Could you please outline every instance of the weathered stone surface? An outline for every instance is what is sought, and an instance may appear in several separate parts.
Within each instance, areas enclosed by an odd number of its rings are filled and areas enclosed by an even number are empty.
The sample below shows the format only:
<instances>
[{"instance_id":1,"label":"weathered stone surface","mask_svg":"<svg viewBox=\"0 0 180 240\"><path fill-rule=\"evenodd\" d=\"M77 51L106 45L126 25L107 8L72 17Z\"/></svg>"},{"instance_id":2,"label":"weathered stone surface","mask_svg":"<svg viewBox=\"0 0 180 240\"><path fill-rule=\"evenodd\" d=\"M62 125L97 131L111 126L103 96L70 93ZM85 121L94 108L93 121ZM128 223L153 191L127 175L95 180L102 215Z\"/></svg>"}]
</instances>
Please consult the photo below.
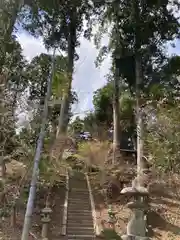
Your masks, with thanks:
<instances>
[{"instance_id":1,"label":"weathered stone surface","mask_svg":"<svg viewBox=\"0 0 180 240\"><path fill-rule=\"evenodd\" d=\"M143 187L140 187L140 186L136 188L132 187L129 187L122 189L121 194L123 194L129 196L148 196L149 194L148 189Z\"/></svg>"},{"instance_id":2,"label":"weathered stone surface","mask_svg":"<svg viewBox=\"0 0 180 240\"><path fill-rule=\"evenodd\" d=\"M143 202L137 201L135 202L131 202L127 203L127 205L126 206L131 209L137 209L148 210L149 208L149 206Z\"/></svg>"},{"instance_id":3,"label":"weathered stone surface","mask_svg":"<svg viewBox=\"0 0 180 240\"><path fill-rule=\"evenodd\" d=\"M143 156L141 160L141 161L140 165L142 166L140 166L143 171L148 171L149 173L149 170L151 167L152 166L149 162L145 156Z\"/></svg>"},{"instance_id":4,"label":"weathered stone surface","mask_svg":"<svg viewBox=\"0 0 180 240\"><path fill-rule=\"evenodd\" d=\"M144 211L139 209L135 209L134 208L133 213L131 220L128 222L127 229L127 234L130 235L136 236L136 235L144 237L146 236L146 223Z\"/></svg>"},{"instance_id":5,"label":"weathered stone surface","mask_svg":"<svg viewBox=\"0 0 180 240\"><path fill-rule=\"evenodd\" d=\"M122 238L120 239L125 240L150 240L150 238L148 237L132 236L133 235L129 236L131 235L127 236L129 235L124 235L120 237Z\"/></svg>"},{"instance_id":6,"label":"weathered stone surface","mask_svg":"<svg viewBox=\"0 0 180 240\"><path fill-rule=\"evenodd\" d=\"M73 172L69 179L69 193L68 202L67 223L67 239L93 239L96 237L95 236L92 213L91 204L89 196L88 188L86 179L84 174L76 172Z\"/></svg>"}]
</instances>

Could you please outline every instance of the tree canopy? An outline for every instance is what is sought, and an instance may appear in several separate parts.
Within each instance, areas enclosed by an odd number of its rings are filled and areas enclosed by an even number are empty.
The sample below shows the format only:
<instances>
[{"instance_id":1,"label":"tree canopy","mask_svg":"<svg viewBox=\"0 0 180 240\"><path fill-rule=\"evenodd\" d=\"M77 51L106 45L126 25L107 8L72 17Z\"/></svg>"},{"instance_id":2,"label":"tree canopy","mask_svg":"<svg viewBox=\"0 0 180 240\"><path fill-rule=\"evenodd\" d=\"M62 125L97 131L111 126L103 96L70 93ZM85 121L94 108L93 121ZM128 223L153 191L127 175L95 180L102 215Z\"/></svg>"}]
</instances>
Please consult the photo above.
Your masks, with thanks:
<instances>
[{"instance_id":1,"label":"tree canopy","mask_svg":"<svg viewBox=\"0 0 180 240\"><path fill-rule=\"evenodd\" d=\"M137 163L138 171L144 155L148 155L157 169L168 171L179 172L179 126L178 121L180 81L180 55L168 55L168 47L174 40L179 41L180 35L180 26L179 15L180 5L179 1L161 0L114 0L110 1L100 0L38 0L34 1L8 0L0 2L0 131L0 169L5 173L6 160L14 159L27 165L34 158L34 164L22 240L26 240L28 236L37 183L42 181L39 177L43 172L38 170L43 166L44 178L48 177L47 183L55 175L59 177L59 168L62 168L62 162L69 166L67 161L63 161L63 152L70 134L72 142L82 131L89 132L92 136L91 141L97 142L105 145L108 150L116 161L112 161L111 166L123 161L121 154L116 154L117 150L122 150L121 145L123 133L128 137L134 138L137 152ZM103 76L107 83L93 92L93 111L86 114L84 118L78 116L72 121L73 114L72 105L78 102L78 94L72 89L75 72L75 65L79 57L77 49L81 46L83 37L92 42L98 50L95 62L96 67L100 66L108 55L111 59L111 66L107 76ZM16 37L19 29L36 38L41 39L48 53L42 53L27 61L22 48ZM27 118L27 124L23 123L18 135L17 126L20 110ZM5 188L6 178L2 173L3 192L7 192ZM54 157L53 151L58 152L58 157ZM105 168L105 157L103 156L103 168ZM85 76L84 81L88 81L89 76ZM110 139L114 144L108 144Z\"/></svg>"}]
</instances>

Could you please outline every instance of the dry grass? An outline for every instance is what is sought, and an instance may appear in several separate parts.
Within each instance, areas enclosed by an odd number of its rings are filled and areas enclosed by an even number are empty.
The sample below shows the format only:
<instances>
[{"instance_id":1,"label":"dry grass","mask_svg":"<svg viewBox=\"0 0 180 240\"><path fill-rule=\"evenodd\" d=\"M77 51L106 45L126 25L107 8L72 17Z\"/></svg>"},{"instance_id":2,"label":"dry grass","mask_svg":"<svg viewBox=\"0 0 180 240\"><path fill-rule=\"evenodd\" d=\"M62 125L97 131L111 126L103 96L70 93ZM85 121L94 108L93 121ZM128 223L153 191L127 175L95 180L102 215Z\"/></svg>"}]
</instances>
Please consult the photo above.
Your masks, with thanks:
<instances>
[{"instance_id":1,"label":"dry grass","mask_svg":"<svg viewBox=\"0 0 180 240\"><path fill-rule=\"evenodd\" d=\"M153 170L152 179L149 189L151 194L151 211L149 215L149 224L153 226L152 239L157 240L165 239L168 240L180 240L180 189L179 176L172 173L166 174L160 174ZM131 185L131 181L136 173L135 165L118 165L113 167L104 163L108 154L109 146L110 146L108 142L87 142L83 144L80 144L78 154L79 158L88 166L98 167L98 172L91 173L90 177L93 190L97 214L98 220L98 224L102 227L107 226L108 212L108 206L106 198L105 198L103 189L106 187L105 183L113 178L116 179L116 184L119 184L125 178ZM125 207L127 199L121 196L112 203L113 207L116 213L117 220L116 227L116 231L121 234L126 232L126 228L128 221L130 218L131 211ZM20 209L16 228L13 230L9 227L10 223L10 218L6 218L2 223L2 238L0 233L0 239L7 240L16 240L20 238L20 235L24 216L25 204ZM64 196L64 190L60 189L53 195L54 209L51 228L53 237L59 237L59 227L60 223L58 222L61 217L61 210L58 204L63 204ZM44 198L47 193L43 192L38 195L38 198L36 204L36 209L34 215L32 232L39 236L40 230L40 210L44 205ZM7 175L10 176L16 172L18 176L24 173L24 166L18 163L12 162L7 167ZM61 142L57 142L56 149L58 152L58 145ZM58 168L56 172L58 175ZM33 237L29 239L34 239Z\"/></svg>"},{"instance_id":2,"label":"dry grass","mask_svg":"<svg viewBox=\"0 0 180 240\"><path fill-rule=\"evenodd\" d=\"M172 173L167 174L157 173L154 168L152 170L151 181L149 187L150 194L151 210L149 214L149 224L152 225L153 230L150 234L153 240L158 240L162 239L173 240L180 240L180 185L179 180L180 176ZM98 166L99 172L95 173L91 173L90 177L93 190L97 214L98 222L100 228L107 227L108 213L108 206L106 198L104 194L105 183L113 178L116 179L116 183L120 185L123 178L130 182L126 185L131 185L131 182L136 174L136 166L130 165L121 165L113 167L105 164L110 144L102 142L91 142L81 145L78 153L88 165ZM125 207L127 200L125 197L121 196L113 202L113 207L117 218L116 231L121 234L126 232L126 227L131 214L131 211Z\"/></svg>"},{"instance_id":3,"label":"dry grass","mask_svg":"<svg viewBox=\"0 0 180 240\"><path fill-rule=\"evenodd\" d=\"M0 239L5 240L19 240L21 237L22 229L24 220L24 216L26 207L27 193L23 192L18 203L17 207L17 211L16 222L14 226L12 226L12 221L11 214L7 214L6 216L0 218ZM65 182L64 176L58 175L56 178L58 184L53 187L51 196L50 203L53 209L52 220L50 228L50 239L54 239L54 235L59 235L61 224L61 220L63 208L64 197L65 191L64 184L60 184ZM41 230L42 224L41 219L41 211L45 206L46 198L49 192L47 187L44 183L43 185L39 185L35 202L35 205L33 213L32 226L28 240L33 240L40 239ZM7 165L7 176L8 184L6 184L6 188L8 188L8 192L6 197L8 201L7 204L11 203L18 190L18 183L21 182L19 176L22 176L27 173L26 166L14 160ZM30 174L26 180L26 183L28 183L28 190L29 188ZM8 213L11 213L11 206L7 205L8 209Z\"/></svg>"},{"instance_id":4,"label":"dry grass","mask_svg":"<svg viewBox=\"0 0 180 240\"><path fill-rule=\"evenodd\" d=\"M78 157L84 161L88 166L96 166L100 169L103 169L105 166L105 161L104 161L107 157L108 154L109 144L108 142L101 142L97 141L97 142L92 141L90 142L81 143L79 146L78 153Z\"/></svg>"},{"instance_id":5,"label":"dry grass","mask_svg":"<svg viewBox=\"0 0 180 240\"><path fill-rule=\"evenodd\" d=\"M151 210L149 214L149 223L152 227L153 231L149 235L155 240L163 239L172 240L176 240L180 239L180 185L178 179L180 176L168 175L170 176L164 175L159 178L155 179L151 185L151 193L150 197L151 206ZM102 193L99 182L102 180L98 175L93 174L91 177L91 181L93 189L96 206L97 215L98 219L98 223L101 229L108 226L108 205L106 199ZM125 207L128 200L121 195L118 200L116 200L112 203L114 211L116 212L117 221L116 226L116 231L121 234L126 232L126 228L129 218L130 220L131 211Z\"/></svg>"}]
</instances>

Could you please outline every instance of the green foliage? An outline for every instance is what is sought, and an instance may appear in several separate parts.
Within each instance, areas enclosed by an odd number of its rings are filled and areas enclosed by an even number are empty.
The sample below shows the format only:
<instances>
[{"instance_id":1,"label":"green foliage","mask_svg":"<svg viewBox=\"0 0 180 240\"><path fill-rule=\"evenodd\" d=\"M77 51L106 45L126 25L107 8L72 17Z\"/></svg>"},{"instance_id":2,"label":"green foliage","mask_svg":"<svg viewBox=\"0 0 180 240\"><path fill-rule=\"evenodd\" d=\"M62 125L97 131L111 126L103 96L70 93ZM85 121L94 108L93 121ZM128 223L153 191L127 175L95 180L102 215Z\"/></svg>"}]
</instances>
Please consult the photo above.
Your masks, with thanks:
<instances>
[{"instance_id":1,"label":"green foliage","mask_svg":"<svg viewBox=\"0 0 180 240\"><path fill-rule=\"evenodd\" d=\"M0 48L0 73L2 73L2 68L5 62L6 57L6 53L12 53L13 40L11 35L12 35L14 27L17 17L19 11L21 6L21 4L20 0L11 0L7 1L2 1L0 4Z\"/></svg>"},{"instance_id":2,"label":"green foliage","mask_svg":"<svg viewBox=\"0 0 180 240\"><path fill-rule=\"evenodd\" d=\"M47 83L49 78L51 67L51 62L52 60L50 55L42 53L34 58L32 60L28 66L27 69L30 86L30 100L36 100L40 103L43 104L44 102L44 98L46 94L47 88Z\"/></svg>"},{"instance_id":3,"label":"green foliage","mask_svg":"<svg viewBox=\"0 0 180 240\"><path fill-rule=\"evenodd\" d=\"M179 76L180 74L180 56L174 56L170 58L167 64L164 68L166 69L164 70L166 75L169 76L169 75L172 76L170 75L175 74Z\"/></svg>"},{"instance_id":4,"label":"green foliage","mask_svg":"<svg viewBox=\"0 0 180 240\"><path fill-rule=\"evenodd\" d=\"M83 30L83 19L89 20L92 13L93 9L89 1L78 0L72 1L73 0L64 1L66 0L57 1L59 0L52 1L48 1L44 2L43 0L38 0L29 8L25 8L21 15L21 19L20 17L21 22L26 30L27 30L32 34L36 36L42 36L45 44L48 48L56 45L62 50L68 52L68 38L71 34L75 34L75 39L71 44L78 46L79 44L78 39L80 35ZM83 32L88 39L91 34L91 26ZM69 21L66 20L69 19Z\"/></svg>"},{"instance_id":5,"label":"green foliage","mask_svg":"<svg viewBox=\"0 0 180 240\"><path fill-rule=\"evenodd\" d=\"M34 125L35 135L38 133L41 120L41 112L46 94L48 81L50 75L52 64L52 55L42 53L38 56L34 57L30 63L26 66L26 72L28 76L29 86L29 91L30 93L29 98L30 102L34 109L34 117L33 115L34 120L32 120L37 126ZM60 113L61 101L63 96L67 91L68 81L69 81L67 73L67 58L62 56L56 56L55 61L55 70L53 82L52 87L52 95L51 97L53 105L51 106L49 118L49 123L54 126L57 122L57 118ZM70 100L71 98L70 104L72 104L77 100L77 96L75 92L71 92ZM37 103L41 108L34 107L33 103ZM69 118L71 115L70 108L69 110Z\"/></svg>"},{"instance_id":6,"label":"green foliage","mask_svg":"<svg viewBox=\"0 0 180 240\"><path fill-rule=\"evenodd\" d=\"M112 122L112 103L113 87L112 82L110 82L102 88L97 90L94 94L93 98L93 102L95 110L96 119L101 123L105 123L108 126L110 126Z\"/></svg>"},{"instance_id":7,"label":"green foliage","mask_svg":"<svg viewBox=\"0 0 180 240\"><path fill-rule=\"evenodd\" d=\"M7 52L6 55L5 62L3 68L3 72L6 74L8 83L8 87L11 92L14 93L22 94L22 93L28 85L27 71L26 70L27 62L24 57L22 53L22 49L20 45L17 41L15 37L13 35L12 40L11 51Z\"/></svg>"},{"instance_id":8,"label":"green foliage","mask_svg":"<svg viewBox=\"0 0 180 240\"><path fill-rule=\"evenodd\" d=\"M12 99L10 94L5 84L1 83L0 88L0 133L0 151L3 157L4 156L11 154L13 152L17 145L16 138L15 127L16 120L13 114L14 108L12 108Z\"/></svg>"},{"instance_id":9,"label":"green foliage","mask_svg":"<svg viewBox=\"0 0 180 240\"><path fill-rule=\"evenodd\" d=\"M96 121L100 123L104 123L107 128L108 128L112 125L113 119L113 81L109 82L103 87L97 90L94 94L93 101L95 110L94 112L96 119ZM126 129L129 127L127 126L132 126L134 119L134 113L135 101L128 90L127 87L123 86L122 85L119 98L120 106L120 110L119 108L121 119L121 125L122 129Z\"/></svg>"},{"instance_id":10,"label":"green foliage","mask_svg":"<svg viewBox=\"0 0 180 240\"><path fill-rule=\"evenodd\" d=\"M180 162L179 160L180 156L179 147L180 140L179 117L179 108L178 104L173 106L165 103L160 105L159 105L157 109L153 115L155 116L153 122L149 123L146 135L146 146L149 153L151 155L155 165L159 167L163 171L170 171L179 172Z\"/></svg>"},{"instance_id":11,"label":"green foliage","mask_svg":"<svg viewBox=\"0 0 180 240\"><path fill-rule=\"evenodd\" d=\"M5 207L0 209L0 218L6 218L10 216L10 207L6 207L8 206Z\"/></svg>"},{"instance_id":12,"label":"green foliage","mask_svg":"<svg viewBox=\"0 0 180 240\"><path fill-rule=\"evenodd\" d=\"M113 59L116 60L116 66L119 70L120 75L126 83L127 82L132 93L134 91L135 83L135 63L134 58L135 54L136 44L138 41L138 45L141 50L140 52L142 60L142 73L144 82L141 87L148 96L150 91L149 87L153 84L165 84L160 77L159 72L162 67L165 63L167 58L165 54L164 43L179 36L179 25L178 18L174 15L170 6L168 6L169 2L157 1L151 3L148 1L139 2L138 8L135 4L135 2L129 1L113 1L110 3L105 4L104 1L100 1L101 5L105 6L98 16L100 28L97 30L98 37L95 37L98 48L99 43L101 39L107 31L103 31L108 27L111 32L108 46L103 46L100 50L98 59L99 63L102 62L103 56L107 56L108 52L112 53ZM180 3L175 2L177 9L178 9Z\"/></svg>"},{"instance_id":13,"label":"green foliage","mask_svg":"<svg viewBox=\"0 0 180 240\"><path fill-rule=\"evenodd\" d=\"M76 134L80 134L81 130L82 132L84 127L83 121L83 119L82 121L79 117L75 117L77 118L69 125L70 131L71 132L76 135Z\"/></svg>"},{"instance_id":14,"label":"green foliage","mask_svg":"<svg viewBox=\"0 0 180 240\"><path fill-rule=\"evenodd\" d=\"M109 240L113 239L114 240L121 240L121 237L112 229L104 229L102 233L104 237L104 239Z\"/></svg>"},{"instance_id":15,"label":"green foliage","mask_svg":"<svg viewBox=\"0 0 180 240\"><path fill-rule=\"evenodd\" d=\"M53 97L56 99L62 98L62 97L66 92L67 91L68 79L66 73L61 72L57 73L57 71L54 76L52 90Z\"/></svg>"}]
</instances>

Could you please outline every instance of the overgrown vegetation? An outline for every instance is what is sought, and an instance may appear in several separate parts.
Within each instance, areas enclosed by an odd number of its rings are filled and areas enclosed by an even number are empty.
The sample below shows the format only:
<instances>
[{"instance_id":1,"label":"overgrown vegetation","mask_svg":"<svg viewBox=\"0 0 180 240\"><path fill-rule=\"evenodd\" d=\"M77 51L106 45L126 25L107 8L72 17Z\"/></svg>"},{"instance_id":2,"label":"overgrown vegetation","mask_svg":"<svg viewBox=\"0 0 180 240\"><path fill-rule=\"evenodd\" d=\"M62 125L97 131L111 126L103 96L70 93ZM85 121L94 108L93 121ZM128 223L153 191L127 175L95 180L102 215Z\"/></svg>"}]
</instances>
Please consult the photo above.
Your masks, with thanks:
<instances>
[{"instance_id":1,"label":"overgrown vegetation","mask_svg":"<svg viewBox=\"0 0 180 240\"><path fill-rule=\"evenodd\" d=\"M179 124L180 56L176 55L172 56L167 55L168 45L179 41L180 33L179 14L180 4L176 1L161 1L115 0L111 1L59 0L51 1L43 0L31 1L9 0L0 2L0 156L0 215L4 234L8 233L11 240L20 239L26 203L30 202L25 219L35 215L35 222L39 223L38 213L33 215L33 206L35 195L32 199L28 191L31 179L34 194L37 186L37 191L35 203L35 210L44 207L55 187L58 195L57 186L65 184L64 176L67 170L78 170L89 173L95 192L103 196L104 210L109 201L115 201L121 206L120 192L124 185L129 185L136 173L136 159L132 153L138 151L137 157L141 160L143 155L147 157L153 169L151 182L152 198L158 200L158 194L165 198L159 189L155 191L155 182L162 187L160 178L169 180L163 187L169 189L170 185L174 194L168 193L174 201L179 201L178 183L179 171L179 151L180 133ZM98 68L108 55L111 59L111 67L106 77L106 84L93 93L93 102L94 110L86 114L84 118L78 117L72 122L72 105L79 102L77 94L72 88L75 65L79 58L77 49L81 46L82 36L89 41L93 41L99 52L95 62ZM29 61L25 58L24 53L16 37L20 29L28 34L42 40L48 52L36 56ZM30 231L30 223L34 221L33 218L24 225L22 240L27 240L29 233L34 238L36 230L38 238L40 230L32 227L33 231ZM81 132L88 132L92 137L87 141L80 139ZM16 233L14 237L8 226L11 215L11 224ZM20 122L22 112L28 117L27 122ZM107 38L108 43L104 45L103 38ZM55 56L49 53L56 50ZM19 232L17 224L21 224ZM35 170L32 176L33 166Z\"/></svg>"}]
</instances>

